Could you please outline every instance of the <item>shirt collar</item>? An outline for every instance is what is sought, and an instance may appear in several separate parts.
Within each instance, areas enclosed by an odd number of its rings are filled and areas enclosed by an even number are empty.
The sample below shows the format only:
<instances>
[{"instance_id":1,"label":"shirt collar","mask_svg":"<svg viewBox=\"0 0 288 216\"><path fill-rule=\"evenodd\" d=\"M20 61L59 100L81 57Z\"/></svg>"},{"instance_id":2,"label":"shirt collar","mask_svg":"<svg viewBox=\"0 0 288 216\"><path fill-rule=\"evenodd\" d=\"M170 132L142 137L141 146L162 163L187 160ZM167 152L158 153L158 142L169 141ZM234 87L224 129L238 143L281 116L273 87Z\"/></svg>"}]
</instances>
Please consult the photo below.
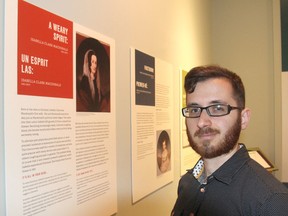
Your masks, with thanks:
<instances>
[{"instance_id":1,"label":"shirt collar","mask_svg":"<svg viewBox=\"0 0 288 216\"><path fill-rule=\"evenodd\" d=\"M228 160L219 168L210 176L212 176L219 181L220 181L226 184L230 184L233 178L233 177L249 159L250 158L247 150L245 145L244 144L240 144L240 149ZM198 161L192 170L192 172L194 176L198 181L201 180L201 176L203 175L205 167L204 168L204 163L202 159L199 159Z\"/></svg>"}]
</instances>

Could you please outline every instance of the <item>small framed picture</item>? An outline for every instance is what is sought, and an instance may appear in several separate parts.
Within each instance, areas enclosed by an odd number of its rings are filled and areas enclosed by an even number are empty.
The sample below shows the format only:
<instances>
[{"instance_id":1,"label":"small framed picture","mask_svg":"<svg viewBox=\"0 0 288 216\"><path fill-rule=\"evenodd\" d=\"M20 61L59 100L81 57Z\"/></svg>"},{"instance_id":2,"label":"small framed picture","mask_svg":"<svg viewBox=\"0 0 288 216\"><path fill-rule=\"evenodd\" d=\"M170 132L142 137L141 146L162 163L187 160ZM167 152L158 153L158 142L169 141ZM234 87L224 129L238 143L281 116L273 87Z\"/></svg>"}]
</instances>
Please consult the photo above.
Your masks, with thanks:
<instances>
[{"instance_id":1,"label":"small framed picture","mask_svg":"<svg viewBox=\"0 0 288 216\"><path fill-rule=\"evenodd\" d=\"M254 147L256 148L249 148L248 150L249 156L261 165L270 172L276 171L277 169L267 158L258 147Z\"/></svg>"}]
</instances>

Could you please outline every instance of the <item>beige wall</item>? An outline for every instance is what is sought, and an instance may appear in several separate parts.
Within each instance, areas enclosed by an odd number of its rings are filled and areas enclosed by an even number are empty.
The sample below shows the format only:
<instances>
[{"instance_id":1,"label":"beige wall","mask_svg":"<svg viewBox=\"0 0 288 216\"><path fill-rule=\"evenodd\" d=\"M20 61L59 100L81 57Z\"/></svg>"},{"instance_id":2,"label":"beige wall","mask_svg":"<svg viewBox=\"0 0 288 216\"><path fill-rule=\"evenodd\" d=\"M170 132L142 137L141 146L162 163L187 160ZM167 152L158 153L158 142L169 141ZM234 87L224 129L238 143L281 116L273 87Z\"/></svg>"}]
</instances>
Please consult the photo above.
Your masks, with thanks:
<instances>
[{"instance_id":1,"label":"beige wall","mask_svg":"<svg viewBox=\"0 0 288 216\"><path fill-rule=\"evenodd\" d=\"M245 143L248 147L259 147L272 163L274 163L279 170L275 173L278 178L283 181L288 181L288 170L283 167L288 163L288 134L285 130L288 121L287 111L282 110L282 102L288 101L282 93L282 88L288 84L288 78L284 79L281 75L280 22L280 5L279 0L220 0L212 1L212 62L220 64L231 69L240 74L246 87L246 105L252 109L252 118L249 126L243 133L240 140Z\"/></svg>"},{"instance_id":2,"label":"beige wall","mask_svg":"<svg viewBox=\"0 0 288 216\"><path fill-rule=\"evenodd\" d=\"M213 12L212 15L212 52L213 62L220 64L231 69L242 77L246 90L246 106L252 108L252 116L249 127L243 133L240 141L244 142L248 147L260 147L266 156L274 163L275 146L274 101L273 42L273 12L271 0L217 0L212 3Z\"/></svg>"},{"instance_id":3,"label":"beige wall","mask_svg":"<svg viewBox=\"0 0 288 216\"><path fill-rule=\"evenodd\" d=\"M279 76L274 76L273 23L273 5L272 0L168 0L148 0L144 1L126 0L119 1L113 0L83 0L79 1L63 0L52 0L48 1L28 0L42 8L115 39L116 45L116 92L117 160L118 216L126 216L169 215L171 209L176 198L176 191L180 173L179 130L179 121L180 115L177 105L179 88L178 68L188 69L194 66L203 64L216 63L229 68L240 74L246 86L247 96L247 104L252 110L252 117L251 124L241 137L241 141L249 147L259 146L268 157L279 166L280 170L277 174L282 172L282 162L277 155L281 155L282 146L279 138L281 127L281 118L279 114L281 99L277 95L280 91ZM173 64L175 83L175 123L174 127L175 159L174 182L162 188L135 204L131 204L131 153L130 92L130 47L136 48ZM3 175L3 165L1 161L0 196L0 215L4 216ZM3 136L0 137L0 158L3 162ZM3 64L1 64L0 84L3 85ZM0 21L0 28L3 29L3 13L1 13ZM3 61L3 49L0 49L0 63ZM3 130L3 121L0 125L0 136ZM1 106L0 115L3 115L3 106ZM3 103L3 93L1 92L0 98ZM5 0L0 0L1 7ZM1 44L4 38L0 37Z\"/></svg>"}]
</instances>

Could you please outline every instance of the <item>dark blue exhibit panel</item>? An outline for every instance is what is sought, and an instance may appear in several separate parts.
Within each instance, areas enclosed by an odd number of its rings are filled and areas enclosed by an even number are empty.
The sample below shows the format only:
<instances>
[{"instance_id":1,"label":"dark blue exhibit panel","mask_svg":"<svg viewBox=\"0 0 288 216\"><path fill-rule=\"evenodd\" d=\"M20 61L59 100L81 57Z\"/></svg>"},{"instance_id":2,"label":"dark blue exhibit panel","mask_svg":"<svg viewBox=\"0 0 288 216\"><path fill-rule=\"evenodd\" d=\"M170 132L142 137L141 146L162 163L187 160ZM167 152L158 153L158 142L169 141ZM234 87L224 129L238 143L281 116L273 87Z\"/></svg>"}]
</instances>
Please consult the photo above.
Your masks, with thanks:
<instances>
[{"instance_id":1,"label":"dark blue exhibit panel","mask_svg":"<svg viewBox=\"0 0 288 216\"><path fill-rule=\"evenodd\" d=\"M156 106L155 105L155 58L135 49L135 97L136 105Z\"/></svg>"}]
</instances>

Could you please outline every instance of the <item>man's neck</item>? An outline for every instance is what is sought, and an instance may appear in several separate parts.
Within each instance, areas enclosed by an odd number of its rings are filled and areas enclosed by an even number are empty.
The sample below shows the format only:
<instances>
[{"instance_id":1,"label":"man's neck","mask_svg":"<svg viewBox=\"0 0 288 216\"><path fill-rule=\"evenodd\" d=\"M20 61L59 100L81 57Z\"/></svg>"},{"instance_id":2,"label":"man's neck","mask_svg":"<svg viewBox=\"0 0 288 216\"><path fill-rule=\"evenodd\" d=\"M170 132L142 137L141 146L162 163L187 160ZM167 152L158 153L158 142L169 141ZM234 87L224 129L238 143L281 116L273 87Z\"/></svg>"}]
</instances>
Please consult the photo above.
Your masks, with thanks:
<instances>
[{"instance_id":1,"label":"man's neck","mask_svg":"<svg viewBox=\"0 0 288 216\"><path fill-rule=\"evenodd\" d=\"M220 167L229 159L238 151L240 147L238 143L229 153L213 158L206 159L206 158L203 159L204 163L205 171L207 177L211 175L213 173Z\"/></svg>"}]
</instances>

